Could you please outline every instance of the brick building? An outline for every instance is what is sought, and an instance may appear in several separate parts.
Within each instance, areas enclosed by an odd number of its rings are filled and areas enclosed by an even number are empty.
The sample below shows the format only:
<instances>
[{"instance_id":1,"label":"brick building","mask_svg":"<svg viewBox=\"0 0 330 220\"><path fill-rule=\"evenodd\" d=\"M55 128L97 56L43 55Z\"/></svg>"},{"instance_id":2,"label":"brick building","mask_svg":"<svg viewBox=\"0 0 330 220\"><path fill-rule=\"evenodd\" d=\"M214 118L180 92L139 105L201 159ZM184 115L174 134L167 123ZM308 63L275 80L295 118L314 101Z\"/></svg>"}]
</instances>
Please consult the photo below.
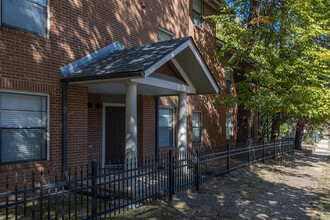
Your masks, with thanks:
<instances>
[{"instance_id":1,"label":"brick building","mask_svg":"<svg viewBox=\"0 0 330 220\"><path fill-rule=\"evenodd\" d=\"M116 157L131 157L137 155L148 155L179 148L184 150L198 146L205 147L224 146L228 141L235 142L235 108L213 105L215 94L230 95L231 78L226 72L227 59L219 60L216 55L221 45L216 38L216 29L215 24L200 17L215 14L218 2L214 0L129 0L118 1L98 0L1 0L0 55L0 101L1 111L0 172L27 169L70 166L85 164L94 159L103 163ZM257 137L257 114L251 122L251 136Z\"/></svg>"}]
</instances>

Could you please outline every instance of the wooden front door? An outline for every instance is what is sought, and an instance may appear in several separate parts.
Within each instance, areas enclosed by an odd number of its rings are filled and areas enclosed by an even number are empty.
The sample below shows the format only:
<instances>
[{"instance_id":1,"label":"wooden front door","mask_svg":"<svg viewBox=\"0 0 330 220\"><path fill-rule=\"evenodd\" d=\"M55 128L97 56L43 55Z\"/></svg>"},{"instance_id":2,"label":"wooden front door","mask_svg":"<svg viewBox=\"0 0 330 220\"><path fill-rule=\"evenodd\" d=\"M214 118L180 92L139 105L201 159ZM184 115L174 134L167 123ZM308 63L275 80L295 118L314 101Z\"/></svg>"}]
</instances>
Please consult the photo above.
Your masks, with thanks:
<instances>
[{"instance_id":1,"label":"wooden front door","mask_svg":"<svg viewBox=\"0 0 330 220\"><path fill-rule=\"evenodd\" d=\"M106 121L105 130L105 157L106 163L107 165L110 159L111 162L115 161L118 161L118 159L124 159L125 157L125 107L106 107L106 114L105 123Z\"/></svg>"}]
</instances>

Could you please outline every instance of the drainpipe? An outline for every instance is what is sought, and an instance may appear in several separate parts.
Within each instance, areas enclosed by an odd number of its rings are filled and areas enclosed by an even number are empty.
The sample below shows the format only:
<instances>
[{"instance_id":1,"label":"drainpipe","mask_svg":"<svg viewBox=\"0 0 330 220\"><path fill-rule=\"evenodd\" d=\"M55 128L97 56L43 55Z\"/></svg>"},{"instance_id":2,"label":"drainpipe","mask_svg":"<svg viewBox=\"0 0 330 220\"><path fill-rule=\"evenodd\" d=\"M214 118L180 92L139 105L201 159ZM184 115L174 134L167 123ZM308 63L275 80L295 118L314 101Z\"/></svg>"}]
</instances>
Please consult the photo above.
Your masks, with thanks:
<instances>
[{"instance_id":1,"label":"drainpipe","mask_svg":"<svg viewBox=\"0 0 330 220\"><path fill-rule=\"evenodd\" d=\"M156 110L155 112L156 116L155 114L156 119L155 128L155 138L156 142L155 151L155 157L157 162L159 158L159 139L158 141L159 133L159 97L156 97L156 106L155 110Z\"/></svg>"},{"instance_id":2,"label":"drainpipe","mask_svg":"<svg viewBox=\"0 0 330 220\"><path fill-rule=\"evenodd\" d=\"M68 177L67 168L67 156L68 150L67 152L68 144L68 136L67 138L68 130L68 120L67 95L67 84L66 82L62 82L62 172L64 180L65 181L67 181Z\"/></svg>"}]
</instances>

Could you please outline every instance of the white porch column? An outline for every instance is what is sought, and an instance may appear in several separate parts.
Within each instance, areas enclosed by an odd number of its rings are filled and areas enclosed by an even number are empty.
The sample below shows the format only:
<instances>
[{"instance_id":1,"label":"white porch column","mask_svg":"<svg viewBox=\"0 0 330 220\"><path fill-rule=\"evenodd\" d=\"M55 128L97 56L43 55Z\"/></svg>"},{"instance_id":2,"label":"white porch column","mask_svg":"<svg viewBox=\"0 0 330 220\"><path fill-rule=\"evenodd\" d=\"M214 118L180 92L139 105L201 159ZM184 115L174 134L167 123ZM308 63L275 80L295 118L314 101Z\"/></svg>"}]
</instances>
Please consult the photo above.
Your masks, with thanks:
<instances>
[{"instance_id":1,"label":"white porch column","mask_svg":"<svg viewBox=\"0 0 330 220\"><path fill-rule=\"evenodd\" d=\"M185 93L179 93L178 96L178 133L177 137L178 137L177 141L178 141L177 145L180 153L186 153L187 151L187 94Z\"/></svg>"},{"instance_id":2,"label":"white porch column","mask_svg":"<svg viewBox=\"0 0 330 220\"><path fill-rule=\"evenodd\" d=\"M133 159L137 157L137 84L126 83L126 98L125 119L125 160L129 160Z\"/></svg>"}]
</instances>

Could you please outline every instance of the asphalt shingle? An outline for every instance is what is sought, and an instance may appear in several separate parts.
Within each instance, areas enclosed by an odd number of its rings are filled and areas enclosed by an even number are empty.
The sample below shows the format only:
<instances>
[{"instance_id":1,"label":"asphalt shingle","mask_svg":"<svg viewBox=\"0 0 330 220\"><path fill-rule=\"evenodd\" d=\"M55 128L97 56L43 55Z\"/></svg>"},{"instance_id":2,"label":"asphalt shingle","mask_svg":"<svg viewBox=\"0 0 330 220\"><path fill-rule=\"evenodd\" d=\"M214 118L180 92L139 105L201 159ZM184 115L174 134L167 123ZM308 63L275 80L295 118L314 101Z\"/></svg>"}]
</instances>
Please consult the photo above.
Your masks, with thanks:
<instances>
[{"instance_id":1,"label":"asphalt shingle","mask_svg":"<svg viewBox=\"0 0 330 220\"><path fill-rule=\"evenodd\" d=\"M146 69L151 66L159 60L170 53L178 47L190 39L190 36L181 38L160 42L148 44L122 49L115 52L85 67L81 69L76 71L65 77L66 79L70 79L84 77L102 76L109 75L116 76L125 73L142 72Z\"/></svg>"}]
</instances>

